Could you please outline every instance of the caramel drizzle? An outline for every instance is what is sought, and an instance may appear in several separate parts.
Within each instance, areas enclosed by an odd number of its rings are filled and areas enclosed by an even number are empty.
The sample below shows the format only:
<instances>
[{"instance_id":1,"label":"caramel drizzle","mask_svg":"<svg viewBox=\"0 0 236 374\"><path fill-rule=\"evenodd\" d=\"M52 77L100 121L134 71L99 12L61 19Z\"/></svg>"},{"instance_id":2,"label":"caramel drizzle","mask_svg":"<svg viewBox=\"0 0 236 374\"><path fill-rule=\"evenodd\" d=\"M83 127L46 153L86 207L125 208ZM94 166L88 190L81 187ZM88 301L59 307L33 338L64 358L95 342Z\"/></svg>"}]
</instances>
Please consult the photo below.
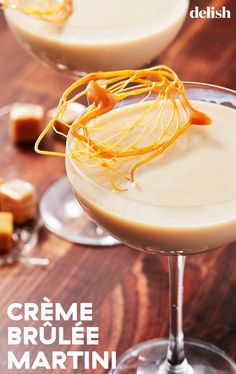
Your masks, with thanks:
<instances>
[{"instance_id":1,"label":"caramel drizzle","mask_svg":"<svg viewBox=\"0 0 236 374\"><path fill-rule=\"evenodd\" d=\"M23 13L27 15L31 16L47 21L55 23L62 23L66 21L71 15L73 10L72 4L72 0L0 0L0 9L14 9Z\"/></svg>"},{"instance_id":2,"label":"caramel drizzle","mask_svg":"<svg viewBox=\"0 0 236 374\"><path fill-rule=\"evenodd\" d=\"M100 167L106 170L109 179L115 190L125 191L117 180L133 182L135 171L161 154L169 147L192 125L208 125L212 122L208 116L192 107L186 96L183 84L173 70L165 66L157 66L149 69L91 73L71 85L62 96L55 115L37 141L35 148L37 153L72 157L81 163L91 166ZM69 102L77 101L85 95L89 104L85 111L70 127L69 136L73 137L73 145L70 149L70 155L60 153L44 151L39 149L40 142L49 130L53 127L55 131L54 124L58 118L63 119L63 114ZM120 101L133 97L141 102L149 99L150 95L154 96L149 102L150 104L141 116L132 123L124 124L121 128L115 129L106 125L101 126L102 131L111 131L110 135L104 136L102 140L96 139L96 134L99 134L99 123L96 127L96 119L102 115L109 112L115 108ZM187 120L181 122L180 109L184 111ZM151 120L146 117L156 115L154 125L150 127ZM77 94L76 92L85 85L87 87ZM167 107L170 114L167 117ZM109 88L102 88L103 84ZM64 133L59 133L63 136L67 137ZM153 137L153 133L158 134ZM68 127L67 123L63 124ZM162 118L166 115L166 119Z\"/></svg>"}]
</instances>

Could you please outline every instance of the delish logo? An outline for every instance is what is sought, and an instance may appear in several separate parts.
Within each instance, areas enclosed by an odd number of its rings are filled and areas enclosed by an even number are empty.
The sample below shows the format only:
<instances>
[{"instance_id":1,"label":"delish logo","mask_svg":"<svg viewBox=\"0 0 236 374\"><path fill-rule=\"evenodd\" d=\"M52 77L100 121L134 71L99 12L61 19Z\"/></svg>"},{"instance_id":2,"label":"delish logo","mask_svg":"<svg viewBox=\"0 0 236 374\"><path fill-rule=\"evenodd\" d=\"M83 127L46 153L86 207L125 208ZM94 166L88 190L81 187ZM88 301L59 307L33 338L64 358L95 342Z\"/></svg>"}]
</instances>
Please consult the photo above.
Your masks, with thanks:
<instances>
[{"instance_id":1,"label":"delish logo","mask_svg":"<svg viewBox=\"0 0 236 374\"><path fill-rule=\"evenodd\" d=\"M215 9L215 7L213 6L207 6L206 9L199 9L198 5L197 7L196 5L194 9L190 11L190 17L193 18L217 18L215 19L222 18L231 18L231 13L229 9L228 11L224 5L221 9Z\"/></svg>"}]
</instances>

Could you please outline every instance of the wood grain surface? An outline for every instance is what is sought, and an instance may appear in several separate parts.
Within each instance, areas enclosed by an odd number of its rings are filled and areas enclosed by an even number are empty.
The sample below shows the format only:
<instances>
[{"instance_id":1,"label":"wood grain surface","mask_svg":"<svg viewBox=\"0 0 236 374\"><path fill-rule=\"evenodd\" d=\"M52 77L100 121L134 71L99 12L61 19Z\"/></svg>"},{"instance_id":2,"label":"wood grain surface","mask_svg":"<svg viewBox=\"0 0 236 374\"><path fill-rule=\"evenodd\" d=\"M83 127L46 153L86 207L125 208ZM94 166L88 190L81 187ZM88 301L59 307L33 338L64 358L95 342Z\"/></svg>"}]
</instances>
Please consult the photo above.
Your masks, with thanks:
<instances>
[{"instance_id":1,"label":"wood grain surface","mask_svg":"<svg viewBox=\"0 0 236 374\"><path fill-rule=\"evenodd\" d=\"M61 302L66 309L73 302L94 302L94 325L100 327L100 344L97 351L116 350L119 355L136 343L153 338L166 336L168 332L168 275L167 258L162 256L155 257L137 252L123 245L112 248L91 248L72 244L62 240L50 233L45 228L40 231L40 241L34 252L36 256L50 258L50 265L45 268L20 265L0 268L0 373L25 373L24 369L13 371L7 370L7 328L10 323L6 315L6 307L13 302L41 302L45 295L54 302ZM236 270L236 245L232 244L215 252L193 256L188 259L185 278L185 288L184 327L186 336L205 340L218 346L236 359ZM236 88L235 41L236 0L225 0L205 1L191 1L191 7L196 5L203 7L207 5L226 6L230 10L235 19L227 20L206 19L192 20L188 16L183 28L177 38L167 50L158 58L158 62L172 66L183 80L200 81ZM26 54L17 43L8 29L1 14L0 16L0 106L18 101L39 103L48 108L56 104L61 93L71 81ZM15 147L10 141L8 134L8 118L0 122L0 175L4 177L21 177L35 184L39 198L51 183L65 174L64 160L51 157L43 158L33 153L32 147L24 148ZM34 354L41 349L49 353L53 347L33 347L27 347ZM66 370L57 370L56 373L83 373L83 370L76 371L70 368ZM26 348L19 346L14 348L15 354L21 354ZM38 373L50 372L43 369L39 369L31 372ZM33 326L41 326L40 322L34 322ZM95 372L99 374L105 373L102 369ZM65 351L71 347L63 347ZM95 373L89 370L85 373Z\"/></svg>"}]
</instances>

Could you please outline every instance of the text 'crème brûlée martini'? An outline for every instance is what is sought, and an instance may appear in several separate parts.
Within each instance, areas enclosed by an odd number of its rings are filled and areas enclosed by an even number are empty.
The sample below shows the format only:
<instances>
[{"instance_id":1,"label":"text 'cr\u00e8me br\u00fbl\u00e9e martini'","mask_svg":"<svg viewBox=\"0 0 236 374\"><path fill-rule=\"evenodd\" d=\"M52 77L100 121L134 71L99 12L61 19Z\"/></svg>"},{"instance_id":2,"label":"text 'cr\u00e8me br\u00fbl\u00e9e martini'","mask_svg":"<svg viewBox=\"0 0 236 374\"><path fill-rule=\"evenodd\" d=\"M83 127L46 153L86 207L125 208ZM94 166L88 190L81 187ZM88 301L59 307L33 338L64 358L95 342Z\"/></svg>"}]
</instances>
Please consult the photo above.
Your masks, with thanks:
<instances>
[{"instance_id":1,"label":"text 'cr\u00e8me br\u00fbl\u00e9e martini'","mask_svg":"<svg viewBox=\"0 0 236 374\"><path fill-rule=\"evenodd\" d=\"M5 12L8 24L21 42L42 60L55 66L77 72L89 72L99 70L109 70L127 68L136 68L141 67L148 63L160 53L174 38L178 32L185 18L189 2L188 0L145 0L140 1L134 0L101 0L97 1L91 0L74 0L72 4L73 8L72 15L61 24L47 22L27 16L14 10L9 10Z\"/></svg>"},{"instance_id":2,"label":"text 'cr\u00e8me br\u00fbl\u00e9e martini'","mask_svg":"<svg viewBox=\"0 0 236 374\"><path fill-rule=\"evenodd\" d=\"M174 253L194 253L214 249L236 240L236 111L232 108L214 103L199 101L188 101L180 81L174 82L175 77L164 69L163 74L165 79L158 81L156 87L152 82L154 75L148 79L144 78L145 74L160 73L159 69L146 70L140 78L131 73L121 82L114 78L109 92L90 81L86 94L92 105L71 129L67 141L67 170L69 179L76 196L84 208L95 221L120 240L134 247L151 251L161 251L167 254ZM126 84L131 75L134 82L130 88ZM113 102L114 97L119 101L118 105ZM136 99L142 91L142 98ZM99 96L104 91L104 99ZM104 111L98 115L99 110Z\"/></svg>"}]
</instances>

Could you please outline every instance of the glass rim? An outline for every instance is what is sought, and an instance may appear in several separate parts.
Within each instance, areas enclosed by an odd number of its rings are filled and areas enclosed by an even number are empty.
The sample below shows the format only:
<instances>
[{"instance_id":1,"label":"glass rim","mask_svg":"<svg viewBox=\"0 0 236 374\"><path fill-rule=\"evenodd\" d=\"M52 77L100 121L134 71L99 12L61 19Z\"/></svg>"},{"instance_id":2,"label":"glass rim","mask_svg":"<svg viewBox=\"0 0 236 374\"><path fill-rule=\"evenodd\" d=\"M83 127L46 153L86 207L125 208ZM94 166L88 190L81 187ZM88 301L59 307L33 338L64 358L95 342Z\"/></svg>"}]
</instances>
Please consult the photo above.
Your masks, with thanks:
<instances>
[{"instance_id":1,"label":"glass rim","mask_svg":"<svg viewBox=\"0 0 236 374\"><path fill-rule=\"evenodd\" d=\"M136 22L123 24L121 25L111 25L101 26L103 25L95 26L89 26L79 25L81 26L73 25L66 25L66 23L55 23L35 17L21 13L24 17L30 18L35 20L35 22L39 22L46 25L54 26L60 29L66 26L68 29L75 30L89 30L116 29L131 28L137 25L141 25L143 23L147 21L156 20L154 21L159 21L170 11L169 9L165 9L160 13L157 12L156 16L152 14L150 17L147 17ZM175 14L176 8L180 7L183 4L187 5L186 6L186 10L188 9L190 2L190 0L182 0L181 4L179 0L174 0L174 2L171 8L171 13ZM13 12L11 11L18 12L17 10L13 9L6 9L5 8L4 13ZM168 26L169 22L167 22ZM156 26L158 27L158 23Z\"/></svg>"},{"instance_id":2,"label":"glass rim","mask_svg":"<svg viewBox=\"0 0 236 374\"><path fill-rule=\"evenodd\" d=\"M199 87L203 86L201 87L208 89L206 88L211 88L225 92L231 93L231 94L236 96L236 88L235 90L232 88L227 87L218 85L211 83L202 82L192 81L184 81L186 80L182 81L186 89L186 85L189 86L196 86L197 89ZM188 90L191 87L187 87Z\"/></svg>"},{"instance_id":3,"label":"glass rim","mask_svg":"<svg viewBox=\"0 0 236 374\"><path fill-rule=\"evenodd\" d=\"M150 206L153 208L158 209L162 211L173 211L180 210L186 212L195 209L204 210L211 207L217 207L224 206L230 203L229 208L232 202L236 202L236 192L234 197L224 200L207 204L185 205L177 205L155 204L155 205L125 196L125 192L120 192L120 195L115 195L120 197L120 200L137 202L138 204L146 207ZM236 90L221 86L212 84L190 81L183 81L186 91L194 88L199 89L203 88L203 89L223 92L235 96L235 108L229 108L236 111ZM103 191L106 193L112 194L116 193L111 189L100 185L90 178L80 170L77 161L68 155L66 158L67 162L71 163L76 172L80 175L82 179L87 181L91 185L98 190ZM68 140L66 146L66 153L68 153ZM194 227L202 225L193 224ZM215 103L217 104L225 106L224 104ZM194 100L199 101L196 97ZM221 101L225 103L229 101ZM203 223L204 227L207 224ZM235 209L234 211L234 218L235 216ZM199 100L205 102L205 100ZM213 221L216 223L216 220ZM211 223L209 220L209 224ZM235 206L236 209L236 203ZM191 226L191 224L188 225Z\"/></svg>"}]
</instances>

